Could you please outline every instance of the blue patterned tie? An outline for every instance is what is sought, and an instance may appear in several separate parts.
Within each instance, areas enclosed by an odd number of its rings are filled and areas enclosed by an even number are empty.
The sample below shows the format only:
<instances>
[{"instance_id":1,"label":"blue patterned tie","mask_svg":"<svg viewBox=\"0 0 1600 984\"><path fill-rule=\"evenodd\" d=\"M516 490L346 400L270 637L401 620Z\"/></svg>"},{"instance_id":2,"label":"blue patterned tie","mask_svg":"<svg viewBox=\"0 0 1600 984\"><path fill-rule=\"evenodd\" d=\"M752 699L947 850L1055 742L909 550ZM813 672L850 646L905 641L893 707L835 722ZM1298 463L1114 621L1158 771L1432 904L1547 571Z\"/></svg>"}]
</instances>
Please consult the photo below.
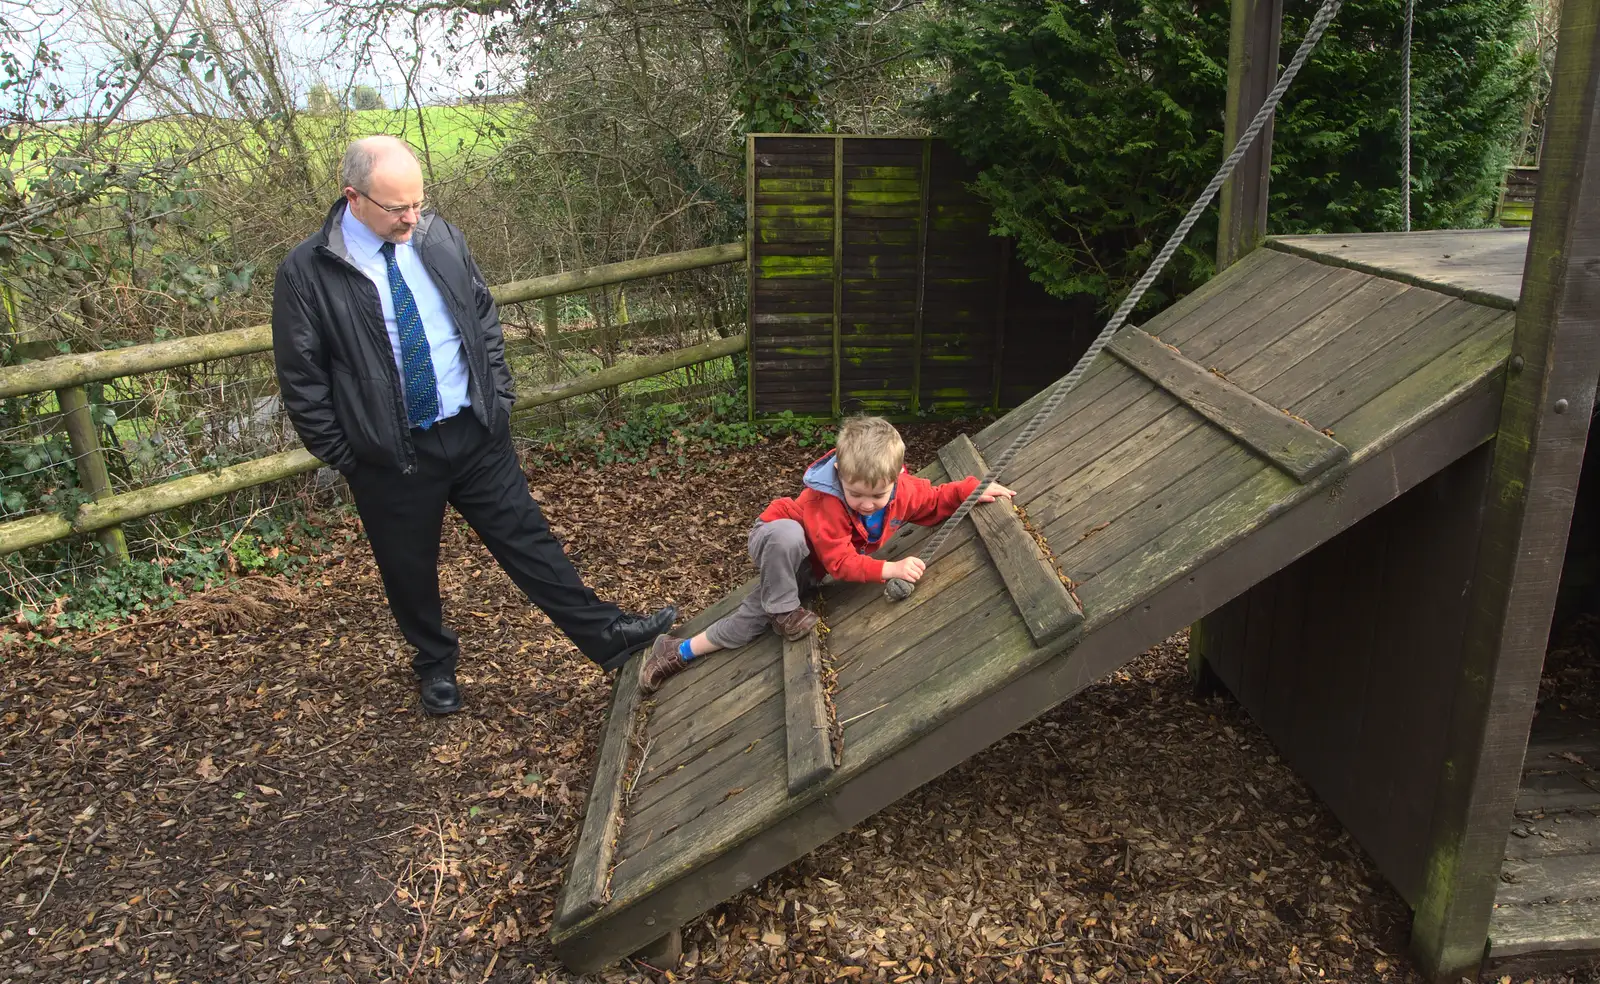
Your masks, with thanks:
<instances>
[{"instance_id":1,"label":"blue patterned tie","mask_svg":"<svg viewBox=\"0 0 1600 984\"><path fill-rule=\"evenodd\" d=\"M380 248L385 258L402 352L405 400L410 425L414 428L430 425L438 415L437 383L429 346L414 297L397 264L395 244L386 241Z\"/></svg>"}]
</instances>

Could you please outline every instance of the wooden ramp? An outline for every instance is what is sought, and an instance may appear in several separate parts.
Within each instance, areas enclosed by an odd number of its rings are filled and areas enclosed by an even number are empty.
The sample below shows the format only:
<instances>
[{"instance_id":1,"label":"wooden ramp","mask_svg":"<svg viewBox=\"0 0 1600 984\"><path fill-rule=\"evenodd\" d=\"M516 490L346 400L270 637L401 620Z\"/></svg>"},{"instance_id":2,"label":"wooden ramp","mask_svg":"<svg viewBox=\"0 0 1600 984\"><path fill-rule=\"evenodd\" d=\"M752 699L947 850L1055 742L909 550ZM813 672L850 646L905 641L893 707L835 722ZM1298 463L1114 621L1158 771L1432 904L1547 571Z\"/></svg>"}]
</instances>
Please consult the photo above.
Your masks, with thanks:
<instances>
[{"instance_id":1,"label":"wooden ramp","mask_svg":"<svg viewBox=\"0 0 1600 984\"><path fill-rule=\"evenodd\" d=\"M641 949L989 745L1312 549L1492 436L1527 237L1525 229L1480 232L1289 238L1261 249L1149 323L1124 330L1004 477L1026 518L1004 503L980 506L950 539L909 601L889 603L878 585L831 585L820 600L827 633L787 647L771 634L746 648L709 656L641 703L628 667L618 685L585 823L558 906L551 942L570 968L592 970ZM1041 401L1037 398L978 434L945 447L929 478L982 471L981 458L997 456ZM738 602L740 591L679 630L696 632ZM890 558L913 552L927 531L916 530L893 541Z\"/></svg>"}]
</instances>

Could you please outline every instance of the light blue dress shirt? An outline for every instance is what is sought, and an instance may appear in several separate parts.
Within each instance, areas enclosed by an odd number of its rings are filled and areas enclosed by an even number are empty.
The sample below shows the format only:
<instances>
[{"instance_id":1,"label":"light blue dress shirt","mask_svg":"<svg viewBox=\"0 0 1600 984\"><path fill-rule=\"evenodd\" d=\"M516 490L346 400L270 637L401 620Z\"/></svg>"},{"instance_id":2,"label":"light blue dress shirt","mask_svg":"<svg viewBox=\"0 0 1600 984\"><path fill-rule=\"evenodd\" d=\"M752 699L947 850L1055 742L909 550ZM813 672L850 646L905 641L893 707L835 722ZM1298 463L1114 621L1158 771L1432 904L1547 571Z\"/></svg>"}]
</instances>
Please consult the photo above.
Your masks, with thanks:
<instances>
[{"instance_id":1,"label":"light blue dress shirt","mask_svg":"<svg viewBox=\"0 0 1600 984\"><path fill-rule=\"evenodd\" d=\"M460 335L438 288L424 267L414 247L408 242L395 245L396 263L414 297L430 349L437 384L439 413L435 422L454 416L469 405L468 372ZM386 329L398 373L404 378L402 350L386 262L380 251L384 241L348 211L348 206L341 219L341 227L349 260L376 285Z\"/></svg>"}]
</instances>

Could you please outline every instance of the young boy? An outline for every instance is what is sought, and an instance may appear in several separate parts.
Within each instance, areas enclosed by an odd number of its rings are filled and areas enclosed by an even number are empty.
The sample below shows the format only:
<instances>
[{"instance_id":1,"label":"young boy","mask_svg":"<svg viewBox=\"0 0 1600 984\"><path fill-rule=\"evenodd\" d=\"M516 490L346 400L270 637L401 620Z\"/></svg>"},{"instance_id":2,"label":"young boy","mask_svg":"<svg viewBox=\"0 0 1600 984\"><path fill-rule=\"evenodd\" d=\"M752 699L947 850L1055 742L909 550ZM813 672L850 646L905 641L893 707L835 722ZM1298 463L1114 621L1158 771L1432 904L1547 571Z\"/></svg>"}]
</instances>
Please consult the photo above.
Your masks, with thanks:
<instances>
[{"instance_id":1,"label":"young boy","mask_svg":"<svg viewBox=\"0 0 1600 984\"><path fill-rule=\"evenodd\" d=\"M649 693L687 667L692 659L723 649L745 646L772 627L790 641L805 637L820 619L800 603L801 594L819 586L825 573L836 581L881 582L897 577L914 583L923 575L925 563L915 556L888 563L870 556L886 544L906 521L931 527L951 516L981 480L975 476L937 486L904 470L904 443L895 428L880 417L847 418L837 436L835 449L808 467L799 497L775 499L760 516L749 536L749 550L761 580L737 610L690 639L658 635L640 673L641 692ZM978 500L985 503L1014 495L1013 491L993 482Z\"/></svg>"}]
</instances>

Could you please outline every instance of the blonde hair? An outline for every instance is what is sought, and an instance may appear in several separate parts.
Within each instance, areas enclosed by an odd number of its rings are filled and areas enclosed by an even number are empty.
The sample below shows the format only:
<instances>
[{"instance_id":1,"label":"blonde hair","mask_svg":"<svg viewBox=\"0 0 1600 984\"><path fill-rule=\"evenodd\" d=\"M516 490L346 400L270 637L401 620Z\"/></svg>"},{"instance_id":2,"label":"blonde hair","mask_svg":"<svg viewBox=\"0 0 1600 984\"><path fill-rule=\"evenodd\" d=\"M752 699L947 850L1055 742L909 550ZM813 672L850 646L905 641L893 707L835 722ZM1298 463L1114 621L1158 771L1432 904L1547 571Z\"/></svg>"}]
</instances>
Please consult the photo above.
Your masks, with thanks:
<instances>
[{"instance_id":1,"label":"blonde hair","mask_svg":"<svg viewBox=\"0 0 1600 984\"><path fill-rule=\"evenodd\" d=\"M836 439L836 465L841 481L860 482L874 486L896 480L903 468L905 447L902 439L895 428L884 418L872 416L848 417L841 426Z\"/></svg>"}]
</instances>

